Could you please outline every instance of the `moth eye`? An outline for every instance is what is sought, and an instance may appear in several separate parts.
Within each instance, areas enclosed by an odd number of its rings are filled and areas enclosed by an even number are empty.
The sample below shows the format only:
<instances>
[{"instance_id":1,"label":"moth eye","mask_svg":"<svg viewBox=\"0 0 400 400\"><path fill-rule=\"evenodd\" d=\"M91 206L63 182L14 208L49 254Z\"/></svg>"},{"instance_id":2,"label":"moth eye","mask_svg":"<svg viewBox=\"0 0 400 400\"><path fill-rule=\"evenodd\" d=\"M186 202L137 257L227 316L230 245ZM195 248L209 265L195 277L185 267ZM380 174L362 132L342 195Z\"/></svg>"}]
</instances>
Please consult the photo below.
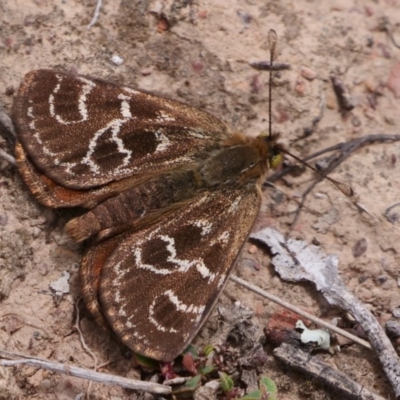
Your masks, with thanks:
<instances>
[{"instance_id":1,"label":"moth eye","mask_svg":"<svg viewBox=\"0 0 400 400\"><path fill-rule=\"evenodd\" d=\"M272 169L277 169L275 168L279 167L282 162L282 155L280 154L276 154L270 158L270 165Z\"/></svg>"}]
</instances>

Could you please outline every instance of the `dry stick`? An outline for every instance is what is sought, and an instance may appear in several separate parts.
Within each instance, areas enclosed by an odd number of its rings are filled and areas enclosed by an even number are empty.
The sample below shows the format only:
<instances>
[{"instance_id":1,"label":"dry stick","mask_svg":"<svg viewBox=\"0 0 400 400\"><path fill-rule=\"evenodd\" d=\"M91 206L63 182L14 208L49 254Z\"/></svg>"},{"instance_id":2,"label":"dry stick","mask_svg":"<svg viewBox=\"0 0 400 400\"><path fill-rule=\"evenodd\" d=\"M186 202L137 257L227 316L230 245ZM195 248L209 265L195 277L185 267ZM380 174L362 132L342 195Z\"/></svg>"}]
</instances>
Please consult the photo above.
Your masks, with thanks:
<instances>
[{"instance_id":1,"label":"dry stick","mask_svg":"<svg viewBox=\"0 0 400 400\"><path fill-rule=\"evenodd\" d=\"M368 337L374 350L389 381L396 396L396 399L400 399L400 360L391 342L385 333L383 329L371 312L365 309L365 306L351 293L342 285L336 284L332 284L329 288L329 299L342 309L348 310L359 323ZM326 290L324 296L327 296Z\"/></svg>"},{"instance_id":2,"label":"dry stick","mask_svg":"<svg viewBox=\"0 0 400 400\"><path fill-rule=\"evenodd\" d=\"M6 139L13 145L16 139L16 135L13 123L11 119L7 113L6 112L3 106L0 103L0 131L4 134Z\"/></svg>"},{"instance_id":3,"label":"dry stick","mask_svg":"<svg viewBox=\"0 0 400 400\"><path fill-rule=\"evenodd\" d=\"M17 166L16 161L14 157L10 155L6 152L4 150L0 149L0 158L1 158L5 160L10 164L14 166Z\"/></svg>"},{"instance_id":4,"label":"dry stick","mask_svg":"<svg viewBox=\"0 0 400 400\"><path fill-rule=\"evenodd\" d=\"M105 384L121 386L125 388L157 394L162 394L166 395L171 394L171 387L169 386L148 382L125 378L123 377L101 373L95 371L69 365L53 362L38 358L28 357L23 355L10 352L4 350L0 350L0 357L8 358L12 360L0 360L0 365L7 366L11 366L24 364L65 374L81 378L99 382Z\"/></svg>"},{"instance_id":5,"label":"dry stick","mask_svg":"<svg viewBox=\"0 0 400 400\"><path fill-rule=\"evenodd\" d=\"M384 400L384 398L375 394L353 380L346 374L334 369L316 357L312 357L307 353L291 345L284 343L273 351L275 357L289 366L310 375L315 379L329 386L337 393L341 395L346 399L363 400Z\"/></svg>"},{"instance_id":6,"label":"dry stick","mask_svg":"<svg viewBox=\"0 0 400 400\"><path fill-rule=\"evenodd\" d=\"M0 103L0 132L2 133L9 143L14 144L16 136L13 123L11 119L6 112L2 105ZM16 166L16 161L14 157L10 155L6 152L0 148L0 157L8 162L12 165Z\"/></svg>"},{"instance_id":7,"label":"dry stick","mask_svg":"<svg viewBox=\"0 0 400 400\"><path fill-rule=\"evenodd\" d=\"M297 307L263 290L257 286L250 283L234 275L231 275L230 278L232 281L246 288L251 291L280 305L285 308L290 310L296 313L320 326L330 330L357 343L366 348L372 349L371 345L367 342L325 321L320 319Z\"/></svg>"},{"instance_id":8,"label":"dry stick","mask_svg":"<svg viewBox=\"0 0 400 400\"><path fill-rule=\"evenodd\" d=\"M375 142L391 142L400 141L400 135L374 134L376 135L370 135L352 140L348 142L343 142L314 153L304 158L303 161L307 161L329 152L335 151L339 151L339 154L333 154L328 160L329 167L322 171L320 175L316 177L312 184L303 192L299 206L296 212L295 217L291 225L294 226L298 219L302 208L305 202L307 196L319 182L323 180L329 173L350 156L352 153L360 148ZM270 182L274 182L286 174L290 171L290 166L270 176L267 181Z\"/></svg>"},{"instance_id":9,"label":"dry stick","mask_svg":"<svg viewBox=\"0 0 400 400\"><path fill-rule=\"evenodd\" d=\"M98 361L96 355L91 350L85 341L84 336L80 328L80 321L79 306L79 302L80 302L82 298L79 298L75 303L74 301L74 305L76 312L76 317L75 324L74 326L78 333L82 347L92 358L94 362L94 369L97 370L98 368Z\"/></svg>"},{"instance_id":10,"label":"dry stick","mask_svg":"<svg viewBox=\"0 0 400 400\"><path fill-rule=\"evenodd\" d=\"M93 358L94 364L94 370L97 371L98 369L98 361L96 356L87 345L85 341L84 336L80 328L80 320L79 307L79 303L81 300L81 298L78 298L76 302L73 303L74 306L76 311L76 318L74 327L78 332L79 337L80 339L81 345L86 352ZM90 381L87 388L86 393L87 398L89 399L93 381Z\"/></svg>"},{"instance_id":11,"label":"dry stick","mask_svg":"<svg viewBox=\"0 0 400 400\"><path fill-rule=\"evenodd\" d=\"M87 29L89 29L97 22L99 15L100 9L102 5L102 0L98 0L97 3L95 11L91 21L88 26Z\"/></svg>"},{"instance_id":12,"label":"dry stick","mask_svg":"<svg viewBox=\"0 0 400 400\"><path fill-rule=\"evenodd\" d=\"M250 66L257 70L265 70L270 71L271 69L271 63L268 59L268 61L261 61L249 62ZM272 71L280 71L287 70L291 69L291 65L287 63L282 63L274 61L272 65Z\"/></svg>"},{"instance_id":13,"label":"dry stick","mask_svg":"<svg viewBox=\"0 0 400 400\"><path fill-rule=\"evenodd\" d=\"M320 92L319 101L319 112L311 121L311 125L308 126L303 129L303 135L302 135L296 139L296 143L299 140L303 139L310 136L314 131L314 130L317 125L321 120L323 118L326 104L326 97L324 92L322 88L321 88Z\"/></svg>"}]
</instances>

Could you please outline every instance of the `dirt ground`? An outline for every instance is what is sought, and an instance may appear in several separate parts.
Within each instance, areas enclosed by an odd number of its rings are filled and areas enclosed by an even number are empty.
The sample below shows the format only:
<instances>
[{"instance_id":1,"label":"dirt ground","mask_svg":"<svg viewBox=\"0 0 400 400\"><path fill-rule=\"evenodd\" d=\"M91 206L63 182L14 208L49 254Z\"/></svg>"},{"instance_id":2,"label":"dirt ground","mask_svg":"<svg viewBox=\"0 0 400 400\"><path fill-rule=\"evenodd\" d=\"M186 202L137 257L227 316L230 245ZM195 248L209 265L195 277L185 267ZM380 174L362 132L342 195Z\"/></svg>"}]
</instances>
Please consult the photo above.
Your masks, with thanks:
<instances>
[{"instance_id":1,"label":"dirt ground","mask_svg":"<svg viewBox=\"0 0 400 400\"><path fill-rule=\"evenodd\" d=\"M251 69L248 62L268 60L267 33L271 27L278 32L278 62L290 63L291 69L276 76L273 94L273 126L281 135L281 142L292 152L301 157L340 142L377 133L400 134L400 51L379 27L383 16L390 22L393 35L400 42L400 2L395 0L271 1L245 0L183 1L104 1L97 24L87 29L97 3L93 0L0 0L0 102L10 111L14 91L27 71L38 68L55 68L96 76L160 94L205 109L225 121L234 129L255 135L268 129L268 72ZM62 230L71 215L70 211L56 211L40 206L25 187L17 171L4 161L0 161L0 349L88 368L109 362L101 371L131 377L139 376L129 361L121 356L121 347L105 333L101 332L81 305L80 322L83 336L93 355L84 349L74 325L76 316L75 305L79 296L78 274L81 250ZM391 211L391 222L384 215L386 209L400 201L400 143L371 145L356 152L331 175L351 185L367 213L362 211L326 181L319 184L307 199L306 206L291 234L310 242L317 240L326 253L339 255L341 276L348 287L370 309L383 325L400 306L400 228L400 206ZM0 399L73 399L90 390L92 399L135 399L134 393L119 388L89 383L84 380L25 366L0 370ZM234 273L294 304L314 311L317 316L332 318L332 314L312 285L295 285L282 282L273 270L266 252L247 243ZM325 361L384 398L395 398L374 353L353 345L335 356L319 354ZM255 229L272 226L286 233L296 205L287 199L299 197L312 177L311 173L307 172L296 178L290 177L277 185L288 196L278 205L267 188L264 192L264 202ZM281 399L332 399L339 398L310 379L278 364L271 355L263 371L277 382ZM254 311L253 322L262 329L277 306L229 282L220 301L227 305L236 299ZM346 114L340 113L329 76L333 73L339 76L351 93L355 108ZM58 299L49 285L61 278L66 270L70 275L70 293ZM322 118L309 137L303 133L319 113L322 97L326 100ZM198 341L204 340L216 318L214 313ZM367 250L359 255L354 247L363 239ZM12 152L5 142L0 142L1 148ZM112 61L117 55L121 62Z\"/></svg>"}]
</instances>

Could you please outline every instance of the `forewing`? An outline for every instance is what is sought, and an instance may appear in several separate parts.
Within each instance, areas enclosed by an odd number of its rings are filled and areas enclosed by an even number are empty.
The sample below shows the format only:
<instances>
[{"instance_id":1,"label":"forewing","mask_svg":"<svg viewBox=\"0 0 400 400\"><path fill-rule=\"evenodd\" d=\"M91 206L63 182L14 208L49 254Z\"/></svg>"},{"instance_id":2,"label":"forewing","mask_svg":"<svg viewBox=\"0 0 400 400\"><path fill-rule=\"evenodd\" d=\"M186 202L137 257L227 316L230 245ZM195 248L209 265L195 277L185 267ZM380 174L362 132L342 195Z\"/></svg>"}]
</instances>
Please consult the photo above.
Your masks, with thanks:
<instances>
[{"instance_id":1,"label":"forewing","mask_svg":"<svg viewBox=\"0 0 400 400\"><path fill-rule=\"evenodd\" d=\"M30 158L39 169L56 182L71 189L85 189L99 186L134 175L152 171L168 169L191 162L194 155L214 147L228 132L226 125L208 113L181 103L94 78L90 77L49 70L30 71L25 77L15 99L13 112L16 125L18 138Z\"/></svg>"},{"instance_id":2,"label":"forewing","mask_svg":"<svg viewBox=\"0 0 400 400\"><path fill-rule=\"evenodd\" d=\"M204 322L217 299L237 258L239 252L251 229L259 209L259 195L254 184L240 190L208 192L202 194L183 206L179 212L148 228L128 236L117 248L101 268L99 296L103 314L111 327L124 343L134 351L152 358L168 361L179 355L192 340ZM95 251L103 251L100 244Z\"/></svg>"}]
</instances>

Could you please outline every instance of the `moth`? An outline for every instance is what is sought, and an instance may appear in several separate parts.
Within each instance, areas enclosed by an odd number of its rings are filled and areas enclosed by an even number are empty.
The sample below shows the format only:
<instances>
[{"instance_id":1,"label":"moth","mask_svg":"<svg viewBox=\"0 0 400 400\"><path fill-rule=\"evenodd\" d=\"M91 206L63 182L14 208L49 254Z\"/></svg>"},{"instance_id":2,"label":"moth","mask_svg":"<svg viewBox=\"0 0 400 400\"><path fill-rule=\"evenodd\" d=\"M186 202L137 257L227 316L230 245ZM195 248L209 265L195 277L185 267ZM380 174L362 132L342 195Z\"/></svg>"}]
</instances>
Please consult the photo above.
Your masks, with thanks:
<instances>
[{"instance_id":1,"label":"moth","mask_svg":"<svg viewBox=\"0 0 400 400\"><path fill-rule=\"evenodd\" d=\"M281 161L282 148L274 135L251 137L230 130L226 124L205 111L174 101L96 78L51 70L35 70L26 75L16 95L12 112L17 132L15 151L18 167L23 179L39 202L50 207L83 207L88 211L67 223L66 229L76 241L88 241L80 269L83 296L87 307L99 325L111 329L123 343L135 352L157 360L170 361L179 355L190 343L207 318L224 286L252 227L259 210L261 195L260 186L268 169L277 167Z\"/></svg>"}]
</instances>

